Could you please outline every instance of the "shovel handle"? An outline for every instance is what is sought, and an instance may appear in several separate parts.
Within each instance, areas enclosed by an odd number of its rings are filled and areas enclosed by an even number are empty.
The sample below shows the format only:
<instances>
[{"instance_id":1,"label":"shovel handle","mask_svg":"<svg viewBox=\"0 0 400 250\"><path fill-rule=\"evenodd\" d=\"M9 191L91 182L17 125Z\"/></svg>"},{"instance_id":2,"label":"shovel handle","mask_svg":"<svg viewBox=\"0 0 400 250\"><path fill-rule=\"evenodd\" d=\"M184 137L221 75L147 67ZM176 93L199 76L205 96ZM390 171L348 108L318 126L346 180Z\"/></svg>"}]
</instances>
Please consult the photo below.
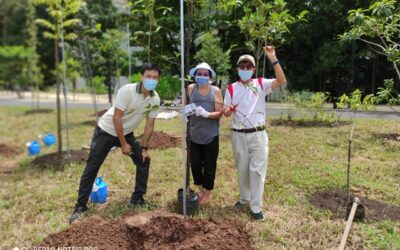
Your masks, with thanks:
<instances>
[{"instance_id":1,"label":"shovel handle","mask_svg":"<svg viewBox=\"0 0 400 250\"><path fill-rule=\"evenodd\" d=\"M344 232L338 249L340 250L344 250L347 240L352 224L355 214L357 207L360 201L357 197L354 200L346 225L345 231Z\"/></svg>"}]
</instances>

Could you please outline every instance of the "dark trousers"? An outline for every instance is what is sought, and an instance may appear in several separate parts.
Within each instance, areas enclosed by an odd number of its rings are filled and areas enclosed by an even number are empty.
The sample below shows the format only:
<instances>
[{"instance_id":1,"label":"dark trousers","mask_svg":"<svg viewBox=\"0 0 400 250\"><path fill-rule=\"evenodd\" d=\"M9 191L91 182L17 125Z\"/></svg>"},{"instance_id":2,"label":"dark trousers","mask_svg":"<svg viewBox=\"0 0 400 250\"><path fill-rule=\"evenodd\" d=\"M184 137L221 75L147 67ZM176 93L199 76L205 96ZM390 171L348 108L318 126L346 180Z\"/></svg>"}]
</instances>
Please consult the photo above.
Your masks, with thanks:
<instances>
[{"instance_id":1,"label":"dark trousers","mask_svg":"<svg viewBox=\"0 0 400 250\"><path fill-rule=\"evenodd\" d=\"M190 142L191 169L195 185L202 185L206 189L211 191L214 187L214 182L216 173L217 161L219 150L219 136L215 136L213 141L208 144L197 144L191 141Z\"/></svg>"},{"instance_id":2,"label":"dark trousers","mask_svg":"<svg viewBox=\"0 0 400 250\"><path fill-rule=\"evenodd\" d=\"M96 126L91 143L89 156L88 158L86 167L81 177L79 188L79 193L77 202L77 206L86 206L89 197L92 189L93 184L100 168L111 148L115 146L121 147L118 137L113 136L104 131L98 126ZM146 159L143 163L142 150L141 145L136 141L132 132L124 136L128 144L130 144L132 151L131 157L137 168L136 175L135 187L131 197L131 201L136 201L142 199L147 189L147 184L149 173L150 160Z\"/></svg>"}]
</instances>

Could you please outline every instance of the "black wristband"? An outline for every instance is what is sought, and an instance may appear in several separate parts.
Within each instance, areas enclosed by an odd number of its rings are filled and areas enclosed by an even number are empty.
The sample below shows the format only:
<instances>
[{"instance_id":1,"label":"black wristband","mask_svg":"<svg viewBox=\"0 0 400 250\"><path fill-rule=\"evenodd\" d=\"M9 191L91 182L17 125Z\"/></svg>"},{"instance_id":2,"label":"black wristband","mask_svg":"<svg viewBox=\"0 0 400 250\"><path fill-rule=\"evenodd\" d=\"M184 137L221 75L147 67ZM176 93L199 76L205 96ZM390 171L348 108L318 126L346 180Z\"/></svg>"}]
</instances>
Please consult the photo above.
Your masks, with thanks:
<instances>
[{"instance_id":1,"label":"black wristband","mask_svg":"<svg viewBox=\"0 0 400 250\"><path fill-rule=\"evenodd\" d=\"M273 62L270 64L273 66L275 66L275 65L280 63L279 60L277 60Z\"/></svg>"},{"instance_id":2,"label":"black wristband","mask_svg":"<svg viewBox=\"0 0 400 250\"><path fill-rule=\"evenodd\" d=\"M142 149L147 151L148 149L148 147L146 147L142 146Z\"/></svg>"}]
</instances>

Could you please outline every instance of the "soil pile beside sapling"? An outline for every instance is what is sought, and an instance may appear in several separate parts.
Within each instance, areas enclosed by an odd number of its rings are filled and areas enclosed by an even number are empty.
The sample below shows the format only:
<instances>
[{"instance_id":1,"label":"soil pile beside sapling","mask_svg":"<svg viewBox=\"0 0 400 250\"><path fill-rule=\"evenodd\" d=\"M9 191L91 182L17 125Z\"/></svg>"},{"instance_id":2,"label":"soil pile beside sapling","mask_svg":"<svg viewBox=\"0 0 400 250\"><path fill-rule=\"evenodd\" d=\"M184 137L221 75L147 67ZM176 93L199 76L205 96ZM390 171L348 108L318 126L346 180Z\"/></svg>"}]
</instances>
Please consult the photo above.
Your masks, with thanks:
<instances>
[{"instance_id":1,"label":"soil pile beside sapling","mask_svg":"<svg viewBox=\"0 0 400 250\"><path fill-rule=\"evenodd\" d=\"M114 220L105 220L98 218L92 218L72 224L70 228L64 231L49 236L38 246L47 247L78 247L91 246L100 249L239 249L252 249L248 234L242 229L243 227L237 223L232 221L220 221L196 219L160 211L152 211L150 212L140 213Z\"/></svg>"}]
</instances>

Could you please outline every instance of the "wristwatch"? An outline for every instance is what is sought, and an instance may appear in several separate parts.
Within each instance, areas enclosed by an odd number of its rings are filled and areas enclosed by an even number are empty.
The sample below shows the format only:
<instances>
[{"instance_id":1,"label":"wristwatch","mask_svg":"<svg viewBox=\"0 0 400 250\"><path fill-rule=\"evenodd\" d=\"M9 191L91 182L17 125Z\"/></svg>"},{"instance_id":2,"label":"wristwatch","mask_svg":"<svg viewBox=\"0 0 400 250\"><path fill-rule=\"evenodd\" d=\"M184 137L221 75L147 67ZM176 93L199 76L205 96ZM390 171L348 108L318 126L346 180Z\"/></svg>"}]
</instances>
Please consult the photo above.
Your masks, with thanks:
<instances>
[{"instance_id":1,"label":"wristwatch","mask_svg":"<svg viewBox=\"0 0 400 250\"><path fill-rule=\"evenodd\" d=\"M279 64L279 60L277 60L273 62L272 61L271 65L274 66L277 64Z\"/></svg>"}]
</instances>

